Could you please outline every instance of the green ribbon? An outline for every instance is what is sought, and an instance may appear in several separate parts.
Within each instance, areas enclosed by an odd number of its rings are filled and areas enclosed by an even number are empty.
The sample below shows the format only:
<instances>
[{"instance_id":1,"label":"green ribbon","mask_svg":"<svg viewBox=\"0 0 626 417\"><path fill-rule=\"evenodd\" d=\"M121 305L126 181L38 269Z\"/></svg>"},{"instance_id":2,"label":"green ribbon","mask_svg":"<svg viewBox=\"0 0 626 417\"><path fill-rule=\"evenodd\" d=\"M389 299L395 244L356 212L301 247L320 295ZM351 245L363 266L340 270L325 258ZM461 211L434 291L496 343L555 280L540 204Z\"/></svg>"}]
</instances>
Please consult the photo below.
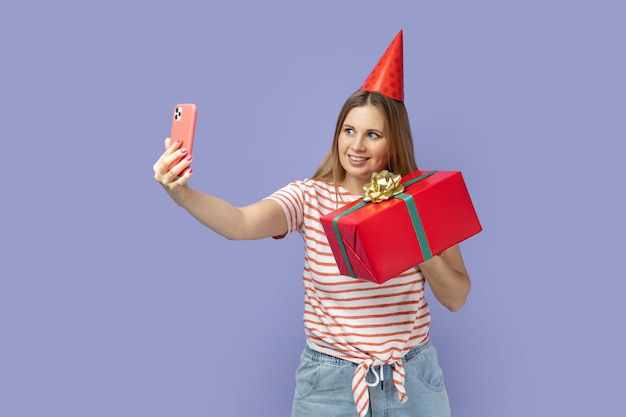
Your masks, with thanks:
<instances>
[{"instance_id":1,"label":"green ribbon","mask_svg":"<svg viewBox=\"0 0 626 417\"><path fill-rule=\"evenodd\" d=\"M404 193L393 195L393 198L399 198L403 200L407 208L423 256L425 261L433 256L428 243L419 214L412 195ZM351 277L356 278L350 261L339 229L338 222L341 218L363 207L370 203L362 201L333 218L333 226L338 243L344 260L346 264ZM430 171L426 173L410 180L402 184L407 187L438 172L436 171Z\"/></svg>"}]
</instances>

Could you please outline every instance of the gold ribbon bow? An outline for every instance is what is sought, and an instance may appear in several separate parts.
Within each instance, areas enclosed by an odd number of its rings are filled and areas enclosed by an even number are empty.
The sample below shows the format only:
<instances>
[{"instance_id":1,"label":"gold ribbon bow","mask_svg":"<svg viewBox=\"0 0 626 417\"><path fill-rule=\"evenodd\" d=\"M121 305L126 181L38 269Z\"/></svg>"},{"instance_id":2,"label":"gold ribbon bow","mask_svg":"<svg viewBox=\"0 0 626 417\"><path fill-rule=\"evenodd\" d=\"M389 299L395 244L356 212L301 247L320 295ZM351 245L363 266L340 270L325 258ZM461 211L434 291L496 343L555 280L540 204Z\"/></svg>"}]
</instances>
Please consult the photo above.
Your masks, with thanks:
<instances>
[{"instance_id":1,"label":"gold ribbon bow","mask_svg":"<svg viewBox=\"0 0 626 417\"><path fill-rule=\"evenodd\" d=\"M388 199L404 191L404 186L400 183L401 175L397 175L383 169L380 173L376 172L372 173L371 182L367 183L363 188L365 192L363 199L364 201L378 203Z\"/></svg>"}]
</instances>

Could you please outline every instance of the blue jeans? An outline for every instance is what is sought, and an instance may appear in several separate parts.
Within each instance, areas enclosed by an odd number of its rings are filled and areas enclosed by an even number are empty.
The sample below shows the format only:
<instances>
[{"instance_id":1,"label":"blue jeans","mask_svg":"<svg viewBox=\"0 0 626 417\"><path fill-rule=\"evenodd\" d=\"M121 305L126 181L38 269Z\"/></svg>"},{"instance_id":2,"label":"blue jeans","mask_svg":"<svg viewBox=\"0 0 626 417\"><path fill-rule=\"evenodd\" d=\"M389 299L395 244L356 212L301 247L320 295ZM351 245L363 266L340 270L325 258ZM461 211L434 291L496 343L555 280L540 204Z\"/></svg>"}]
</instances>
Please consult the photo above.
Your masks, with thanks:
<instances>
[{"instance_id":1,"label":"blue jeans","mask_svg":"<svg viewBox=\"0 0 626 417\"><path fill-rule=\"evenodd\" d=\"M392 381L392 370L390 365L383 365L384 383L370 388L370 409L366 417L450 417L450 407L441 369L438 364L437 351L429 340L421 345L414 348L406 354L403 360L405 372L405 384L408 400L403 405L398 399L396 389ZM307 346L301 355L301 361L296 373L296 386L291 417L358 417L352 393L352 380L357 364L312 350Z\"/></svg>"}]
</instances>

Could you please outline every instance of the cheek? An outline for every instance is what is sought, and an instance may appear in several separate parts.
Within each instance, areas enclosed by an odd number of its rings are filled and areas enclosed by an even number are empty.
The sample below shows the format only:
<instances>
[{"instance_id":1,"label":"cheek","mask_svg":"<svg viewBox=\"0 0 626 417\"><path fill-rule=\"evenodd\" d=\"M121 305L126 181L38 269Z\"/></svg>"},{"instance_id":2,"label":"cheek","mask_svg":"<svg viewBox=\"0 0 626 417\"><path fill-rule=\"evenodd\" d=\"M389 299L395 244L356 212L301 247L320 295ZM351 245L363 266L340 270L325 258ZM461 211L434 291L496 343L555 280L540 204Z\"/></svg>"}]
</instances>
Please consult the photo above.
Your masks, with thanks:
<instances>
[{"instance_id":1,"label":"cheek","mask_svg":"<svg viewBox=\"0 0 626 417\"><path fill-rule=\"evenodd\" d=\"M388 168L388 161L385 157L385 159L380 159L378 165L377 163L376 171L379 172L383 170Z\"/></svg>"},{"instance_id":2,"label":"cheek","mask_svg":"<svg viewBox=\"0 0 626 417\"><path fill-rule=\"evenodd\" d=\"M385 162L388 160L389 156L388 150L386 145L384 145L377 149L376 155L377 154L378 159L384 160Z\"/></svg>"},{"instance_id":3,"label":"cheek","mask_svg":"<svg viewBox=\"0 0 626 417\"><path fill-rule=\"evenodd\" d=\"M338 139L337 145L338 151L339 149L340 154L344 152L349 146L349 142L344 138L343 140L341 136Z\"/></svg>"}]
</instances>

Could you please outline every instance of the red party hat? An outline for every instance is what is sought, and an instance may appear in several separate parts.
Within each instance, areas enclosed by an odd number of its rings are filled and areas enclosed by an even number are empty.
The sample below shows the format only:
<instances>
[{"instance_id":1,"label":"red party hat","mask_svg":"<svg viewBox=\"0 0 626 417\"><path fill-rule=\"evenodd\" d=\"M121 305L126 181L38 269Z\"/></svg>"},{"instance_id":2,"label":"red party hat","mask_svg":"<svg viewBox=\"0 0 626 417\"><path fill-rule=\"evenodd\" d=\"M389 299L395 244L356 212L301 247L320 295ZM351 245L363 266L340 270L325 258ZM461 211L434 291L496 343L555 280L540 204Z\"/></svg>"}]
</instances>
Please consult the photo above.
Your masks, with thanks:
<instances>
[{"instance_id":1,"label":"red party hat","mask_svg":"<svg viewBox=\"0 0 626 417\"><path fill-rule=\"evenodd\" d=\"M361 87L361 90L370 91L376 91L388 97L396 100L402 102L404 101L403 64L403 32L400 30L379 61Z\"/></svg>"}]
</instances>

